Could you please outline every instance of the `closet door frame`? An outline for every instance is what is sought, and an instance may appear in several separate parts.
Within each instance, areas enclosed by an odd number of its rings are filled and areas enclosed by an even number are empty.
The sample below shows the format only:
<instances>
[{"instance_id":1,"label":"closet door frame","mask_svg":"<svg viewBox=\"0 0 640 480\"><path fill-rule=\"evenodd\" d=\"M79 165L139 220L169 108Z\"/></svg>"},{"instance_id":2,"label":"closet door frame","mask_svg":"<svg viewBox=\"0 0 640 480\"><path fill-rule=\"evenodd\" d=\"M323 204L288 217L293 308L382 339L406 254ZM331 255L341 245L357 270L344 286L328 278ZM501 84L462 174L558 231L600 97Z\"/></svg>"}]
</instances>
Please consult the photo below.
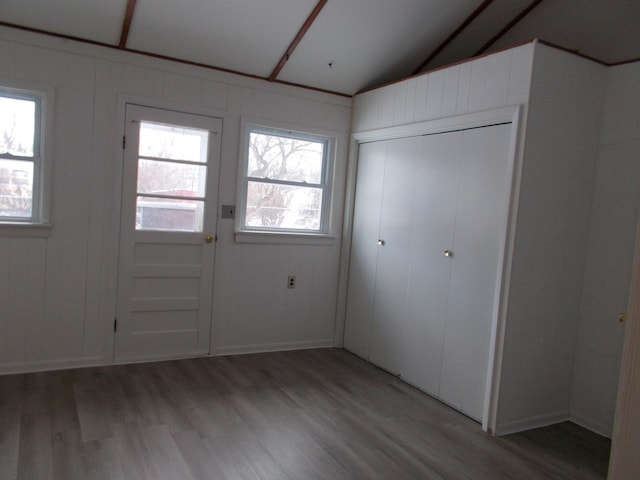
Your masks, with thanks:
<instances>
[{"instance_id":1,"label":"closet door frame","mask_svg":"<svg viewBox=\"0 0 640 480\"><path fill-rule=\"evenodd\" d=\"M522 126L523 109L520 105L443 118L362 132L353 133L351 137L345 205L339 285L339 294L336 321L336 346L342 346L346 317L347 294L349 275L349 264L355 197L355 185L360 144L370 142L488 126L503 123L511 123L511 133L508 166L511 183L506 200L508 204L506 220L503 225L501 252L497 274L491 332L491 342L489 350L489 360L482 426L483 430L493 433L496 427L506 324L509 290L522 166L524 130Z\"/></svg>"}]
</instances>

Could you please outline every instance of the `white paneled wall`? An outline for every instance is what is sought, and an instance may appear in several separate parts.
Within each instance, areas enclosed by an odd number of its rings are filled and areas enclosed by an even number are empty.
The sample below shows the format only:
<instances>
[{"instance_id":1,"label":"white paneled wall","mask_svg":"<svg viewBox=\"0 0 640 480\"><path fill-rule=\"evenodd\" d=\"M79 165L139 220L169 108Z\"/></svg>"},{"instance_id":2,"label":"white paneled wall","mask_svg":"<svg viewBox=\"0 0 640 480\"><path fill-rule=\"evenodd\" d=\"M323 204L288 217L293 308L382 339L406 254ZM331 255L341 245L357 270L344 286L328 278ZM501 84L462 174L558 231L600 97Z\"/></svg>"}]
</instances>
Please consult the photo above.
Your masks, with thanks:
<instances>
[{"instance_id":1,"label":"white paneled wall","mask_svg":"<svg viewBox=\"0 0 640 480\"><path fill-rule=\"evenodd\" d=\"M522 146L523 164L513 256L499 400L498 426L503 433L570 418L600 433L610 434L617 388L622 331L616 317L626 308L635 228L640 202L640 122L639 63L611 69L544 45L529 44L368 92L355 97L353 131L362 132L516 104L524 105Z\"/></svg>"},{"instance_id":2,"label":"white paneled wall","mask_svg":"<svg viewBox=\"0 0 640 480\"><path fill-rule=\"evenodd\" d=\"M532 68L534 45L528 44L523 46L416 77L357 95L354 99L352 132L357 133L399 126L515 105L523 105L526 112ZM342 259L341 284L346 285L347 274L345 266L348 265L350 253L350 235L346 228ZM344 287L340 293L337 318L337 331L342 333L344 326L346 296ZM354 192L351 187L355 182L355 170L352 166L346 206L348 224L353 204ZM497 83L503 90L494 87Z\"/></svg>"},{"instance_id":3,"label":"white paneled wall","mask_svg":"<svg viewBox=\"0 0 640 480\"><path fill-rule=\"evenodd\" d=\"M219 256L222 265L215 265L220 275L216 277L214 308L213 342L217 353L231 353L248 351L333 345L333 341L338 268L335 248L322 246L306 246L290 247L275 245L233 245L229 243L226 256ZM287 275L296 275L296 289L286 289Z\"/></svg>"},{"instance_id":4,"label":"white paneled wall","mask_svg":"<svg viewBox=\"0 0 640 480\"><path fill-rule=\"evenodd\" d=\"M528 44L517 48L505 51L476 60L440 70L359 95L354 100L353 132L358 132L459 115L514 105L525 104L528 99L532 64L533 44Z\"/></svg>"},{"instance_id":5,"label":"white paneled wall","mask_svg":"<svg viewBox=\"0 0 640 480\"><path fill-rule=\"evenodd\" d=\"M54 366L79 362L94 362L103 352L95 350L97 330L93 322L85 322L87 266L92 253L88 244L91 186L85 179L90 178L92 171L93 108L95 71L93 60L57 51L40 49L24 44L2 42L3 69L1 78L15 86L19 85L52 87L54 91L54 128L48 139L53 145L54 156L59 159L52 168L51 222L53 226L50 237L46 239L24 238L2 238L3 247L0 251L4 263L8 264L10 273L0 288L11 293L0 305L0 324L4 328L0 335L7 346L1 355L2 362L8 370L37 367L42 364Z\"/></svg>"},{"instance_id":6,"label":"white paneled wall","mask_svg":"<svg viewBox=\"0 0 640 480\"><path fill-rule=\"evenodd\" d=\"M570 416L577 422L606 435L611 436L620 367L620 360L625 326L618 321L619 314L626 311L630 284L636 226L640 209L640 109L640 62L628 65L610 68L607 73L607 93L605 98L602 131L599 144L598 163L583 291L579 333L576 353Z\"/></svg>"},{"instance_id":7,"label":"white paneled wall","mask_svg":"<svg viewBox=\"0 0 640 480\"><path fill-rule=\"evenodd\" d=\"M498 416L503 433L554 423L568 418L572 384L573 366L591 213L602 107L606 83L606 69L598 64L544 45L536 45L524 150L523 167L511 277Z\"/></svg>"},{"instance_id":8,"label":"white paneled wall","mask_svg":"<svg viewBox=\"0 0 640 480\"><path fill-rule=\"evenodd\" d=\"M51 229L49 238L9 237L0 232L0 372L29 370L104 363L112 360L119 216L122 153L120 147L124 118L123 103L127 100L149 105L208 114L223 118L219 204L235 204L240 123L243 116L291 125L302 130L319 130L335 132L337 143L334 192L338 226L342 211L351 108L350 99L121 52L0 27L0 57L4 66L0 78L15 84L21 81L49 86L55 90L55 119L52 190ZM340 245L319 246L234 244L232 220L219 220L212 341L212 353L333 345ZM286 275L297 275L297 289L286 289ZM339 226L333 233L340 239Z\"/></svg>"}]
</instances>

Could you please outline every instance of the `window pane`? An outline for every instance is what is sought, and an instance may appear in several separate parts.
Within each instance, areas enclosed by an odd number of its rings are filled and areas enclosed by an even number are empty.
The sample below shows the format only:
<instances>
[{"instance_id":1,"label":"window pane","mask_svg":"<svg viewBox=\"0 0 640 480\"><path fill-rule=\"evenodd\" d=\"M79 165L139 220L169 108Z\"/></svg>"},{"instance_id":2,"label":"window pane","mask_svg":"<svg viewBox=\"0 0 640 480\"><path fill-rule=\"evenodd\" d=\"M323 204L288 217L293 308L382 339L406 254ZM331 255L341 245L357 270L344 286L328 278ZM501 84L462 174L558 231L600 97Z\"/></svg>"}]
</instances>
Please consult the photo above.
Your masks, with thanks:
<instances>
[{"instance_id":1,"label":"window pane","mask_svg":"<svg viewBox=\"0 0 640 480\"><path fill-rule=\"evenodd\" d=\"M320 230L320 225L322 198L322 189L318 188L281 185L260 182L248 181L248 189L245 224L249 227L257 227L305 230Z\"/></svg>"},{"instance_id":2,"label":"window pane","mask_svg":"<svg viewBox=\"0 0 640 480\"><path fill-rule=\"evenodd\" d=\"M140 128L139 151L139 155L158 158L193 161L195 162L206 163L207 159L207 149L209 132L202 130L191 129L174 126L148 123L142 122Z\"/></svg>"},{"instance_id":3,"label":"window pane","mask_svg":"<svg viewBox=\"0 0 640 480\"><path fill-rule=\"evenodd\" d=\"M29 161L22 161L4 160L0 159L0 217L29 218L32 216L33 183L33 163Z\"/></svg>"},{"instance_id":4,"label":"window pane","mask_svg":"<svg viewBox=\"0 0 640 480\"><path fill-rule=\"evenodd\" d=\"M207 166L204 166L140 159L138 163L138 193L146 193L166 195L191 196L203 197L205 195Z\"/></svg>"},{"instance_id":5,"label":"window pane","mask_svg":"<svg viewBox=\"0 0 640 480\"><path fill-rule=\"evenodd\" d=\"M161 199L138 196L137 200L136 217L136 230L152 230L175 231L202 232L204 207L204 202L195 200Z\"/></svg>"},{"instance_id":6,"label":"window pane","mask_svg":"<svg viewBox=\"0 0 640 480\"><path fill-rule=\"evenodd\" d=\"M31 157L34 156L34 142L36 110L36 105L34 101L2 96L0 96L0 154L9 154L17 156Z\"/></svg>"},{"instance_id":7,"label":"window pane","mask_svg":"<svg viewBox=\"0 0 640 480\"><path fill-rule=\"evenodd\" d=\"M251 132L249 140L248 171L248 177L265 178L287 181L304 182L316 184L322 183L323 158L324 143L273 135Z\"/></svg>"}]
</instances>

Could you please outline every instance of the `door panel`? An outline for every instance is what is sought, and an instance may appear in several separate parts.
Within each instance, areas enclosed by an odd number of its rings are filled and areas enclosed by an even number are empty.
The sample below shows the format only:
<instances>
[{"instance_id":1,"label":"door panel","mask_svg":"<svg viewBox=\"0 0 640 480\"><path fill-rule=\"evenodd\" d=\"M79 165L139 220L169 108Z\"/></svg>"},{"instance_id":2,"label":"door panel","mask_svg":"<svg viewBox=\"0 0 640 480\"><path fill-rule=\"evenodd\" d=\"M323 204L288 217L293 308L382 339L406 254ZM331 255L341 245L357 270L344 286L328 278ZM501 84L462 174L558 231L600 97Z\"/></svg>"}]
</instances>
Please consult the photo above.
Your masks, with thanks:
<instances>
[{"instance_id":1,"label":"door panel","mask_svg":"<svg viewBox=\"0 0 640 480\"><path fill-rule=\"evenodd\" d=\"M211 322L217 190L219 163L221 120L206 116L128 105L126 111L126 146L124 154L117 311L117 326L114 354L115 360L152 359L208 353Z\"/></svg>"},{"instance_id":2,"label":"door panel","mask_svg":"<svg viewBox=\"0 0 640 480\"><path fill-rule=\"evenodd\" d=\"M414 170L414 177L419 186L415 190L413 223L413 234L408 252L411 259L406 316L406 327L403 336L405 360L400 371L404 379L434 396L438 396L442 354L447 308L451 262L442 252L451 247L453 238L460 163L460 147L454 133L444 133L420 138L419 160Z\"/></svg>"},{"instance_id":3,"label":"door panel","mask_svg":"<svg viewBox=\"0 0 640 480\"><path fill-rule=\"evenodd\" d=\"M379 230L386 149L384 141L359 145L358 166L350 264L344 342L345 348L365 359L369 358L376 273L377 263Z\"/></svg>"},{"instance_id":4,"label":"door panel","mask_svg":"<svg viewBox=\"0 0 640 480\"><path fill-rule=\"evenodd\" d=\"M443 348L441 382L439 396L442 400L478 420L482 420L489 361L489 354L500 256L503 249L510 182L508 165L511 124L458 132L462 160L460 174L460 184L455 222L455 235L452 247L451 272L446 328Z\"/></svg>"},{"instance_id":5,"label":"door panel","mask_svg":"<svg viewBox=\"0 0 640 480\"><path fill-rule=\"evenodd\" d=\"M408 275L412 258L407 254L412 236L414 209L415 170L420 150L420 137L386 141L387 145L379 239L380 239L373 312L370 361L394 373L400 374L405 348L402 342L407 297Z\"/></svg>"}]
</instances>

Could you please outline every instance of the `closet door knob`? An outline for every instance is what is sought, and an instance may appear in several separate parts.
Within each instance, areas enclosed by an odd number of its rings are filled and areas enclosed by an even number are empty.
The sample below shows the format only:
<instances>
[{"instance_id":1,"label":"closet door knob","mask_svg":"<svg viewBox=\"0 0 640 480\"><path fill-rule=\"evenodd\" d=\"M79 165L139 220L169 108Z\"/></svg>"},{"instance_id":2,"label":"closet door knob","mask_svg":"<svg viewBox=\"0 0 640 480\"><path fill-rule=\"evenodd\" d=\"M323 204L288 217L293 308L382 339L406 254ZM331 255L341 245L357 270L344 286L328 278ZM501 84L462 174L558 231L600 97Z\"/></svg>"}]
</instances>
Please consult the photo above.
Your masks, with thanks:
<instances>
[{"instance_id":1,"label":"closet door knob","mask_svg":"<svg viewBox=\"0 0 640 480\"><path fill-rule=\"evenodd\" d=\"M384 246L385 244L385 240L381 239L379 239L377 243L379 244L377 245Z\"/></svg>"},{"instance_id":2,"label":"closet door knob","mask_svg":"<svg viewBox=\"0 0 640 480\"><path fill-rule=\"evenodd\" d=\"M444 249L444 256L447 257L451 257L453 256L453 252L450 250L446 249L445 251Z\"/></svg>"}]
</instances>

